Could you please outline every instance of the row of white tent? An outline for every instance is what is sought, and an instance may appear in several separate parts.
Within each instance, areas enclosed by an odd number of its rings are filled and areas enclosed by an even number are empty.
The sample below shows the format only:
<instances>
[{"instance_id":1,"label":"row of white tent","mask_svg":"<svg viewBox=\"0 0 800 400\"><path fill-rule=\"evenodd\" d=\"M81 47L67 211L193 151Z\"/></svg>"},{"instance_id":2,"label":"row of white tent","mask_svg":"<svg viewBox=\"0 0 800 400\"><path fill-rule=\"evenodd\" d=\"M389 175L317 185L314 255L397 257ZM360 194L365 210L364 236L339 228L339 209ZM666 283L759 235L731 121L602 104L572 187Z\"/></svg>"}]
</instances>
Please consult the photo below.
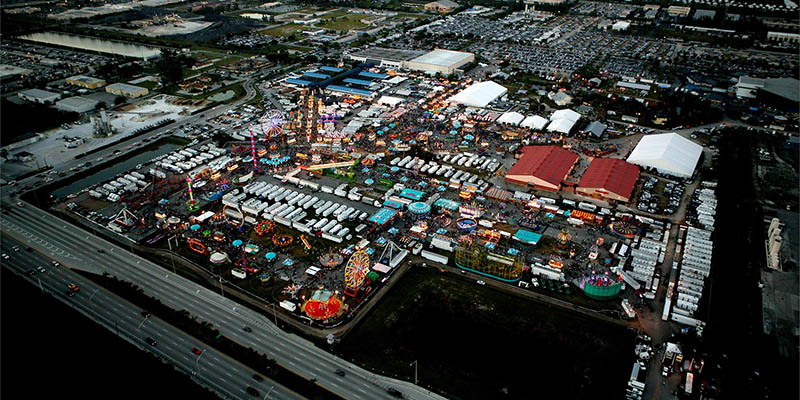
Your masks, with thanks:
<instances>
[{"instance_id":1,"label":"row of white tent","mask_svg":"<svg viewBox=\"0 0 800 400\"><path fill-rule=\"evenodd\" d=\"M543 130L546 125L548 131L553 132L568 133L581 116L579 113L569 109L557 110L552 114L549 120L538 115L526 116L520 113L513 111L504 113L495 122L502 124L522 127L537 130Z\"/></svg>"}]
</instances>

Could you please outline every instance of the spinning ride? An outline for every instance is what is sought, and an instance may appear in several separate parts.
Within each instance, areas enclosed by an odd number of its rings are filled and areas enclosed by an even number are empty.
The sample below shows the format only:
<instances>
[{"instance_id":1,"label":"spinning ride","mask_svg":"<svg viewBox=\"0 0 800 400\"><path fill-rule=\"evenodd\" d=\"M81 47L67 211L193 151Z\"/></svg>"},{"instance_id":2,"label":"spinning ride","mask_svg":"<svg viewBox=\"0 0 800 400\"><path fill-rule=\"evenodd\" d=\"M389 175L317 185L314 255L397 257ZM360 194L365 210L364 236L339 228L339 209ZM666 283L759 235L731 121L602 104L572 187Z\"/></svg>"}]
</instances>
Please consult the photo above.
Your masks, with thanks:
<instances>
[{"instance_id":1,"label":"spinning ride","mask_svg":"<svg viewBox=\"0 0 800 400\"><path fill-rule=\"evenodd\" d=\"M283 128L284 120L283 113L277 109L273 109L268 111L261 117L260 122L263 132L267 139L278 137L283 135Z\"/></svg>"}]
</instances>

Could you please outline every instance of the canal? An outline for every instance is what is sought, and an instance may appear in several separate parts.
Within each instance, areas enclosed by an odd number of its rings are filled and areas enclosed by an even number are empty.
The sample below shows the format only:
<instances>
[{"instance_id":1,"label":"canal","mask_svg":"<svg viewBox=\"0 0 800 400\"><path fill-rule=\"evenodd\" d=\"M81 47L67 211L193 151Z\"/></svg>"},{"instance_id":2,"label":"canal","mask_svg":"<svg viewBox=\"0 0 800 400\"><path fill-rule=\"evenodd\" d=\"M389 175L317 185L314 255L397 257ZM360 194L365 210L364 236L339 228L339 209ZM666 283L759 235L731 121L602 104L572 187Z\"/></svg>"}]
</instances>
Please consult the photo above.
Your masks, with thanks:
<instances>
[{"instance_id":1,"label":"canal","mask_svg":"<svg viewBox=\"0 0 800 400\"><path fill-rule=\"evenodd\" d=\"M144 59L148 59L160 55L161 50L155 47L96 38L62 33L50 32L40 32L21 36L20 39L46 44L55 45L77 49Z\"/></svg>"}]
</instances>

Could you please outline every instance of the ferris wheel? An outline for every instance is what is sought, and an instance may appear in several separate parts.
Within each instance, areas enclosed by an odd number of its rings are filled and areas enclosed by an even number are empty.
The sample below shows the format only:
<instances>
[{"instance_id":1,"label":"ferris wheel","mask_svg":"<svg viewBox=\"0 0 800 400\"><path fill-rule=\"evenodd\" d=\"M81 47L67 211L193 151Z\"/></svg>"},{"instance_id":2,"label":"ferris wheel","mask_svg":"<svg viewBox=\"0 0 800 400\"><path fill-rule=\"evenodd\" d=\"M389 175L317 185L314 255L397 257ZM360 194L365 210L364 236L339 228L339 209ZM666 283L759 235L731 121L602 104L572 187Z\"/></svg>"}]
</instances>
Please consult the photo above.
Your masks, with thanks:
<instances>
[{"instance_id":1,"label":"ferris wheel","mask_svg":"<svg viewBox=\"0 0 800 400\"><path fill-rule=\"evenodd\" d=\"M345 268L345 288L344 293L354 297L358 289L364 282L369 264L369 255L364 250L360 250L352 255L348 261Z\"/></svg>"},{"instance_id":2,"label":"ferris wheel","mask_svg":"<svg viewBox=\"0 0 800 400\"><path fill-rule=\"evenodd\" d=\"M263 132L267 138L271 138L279 136L283 134L284 117L282 112L276 109L271 109L262 116L260 120L261 127Z\"/></svg>"}]
</instances>

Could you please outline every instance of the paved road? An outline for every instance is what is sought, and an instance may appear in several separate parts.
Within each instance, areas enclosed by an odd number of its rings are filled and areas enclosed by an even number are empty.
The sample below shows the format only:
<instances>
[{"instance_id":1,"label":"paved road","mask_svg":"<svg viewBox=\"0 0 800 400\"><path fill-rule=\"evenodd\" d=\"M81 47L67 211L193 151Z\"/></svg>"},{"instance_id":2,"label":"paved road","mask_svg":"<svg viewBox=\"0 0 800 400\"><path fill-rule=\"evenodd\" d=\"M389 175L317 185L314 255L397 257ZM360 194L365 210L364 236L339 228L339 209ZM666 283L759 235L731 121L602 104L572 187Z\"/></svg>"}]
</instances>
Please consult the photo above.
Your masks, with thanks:
<instances>
[{"instance_id":1,"label":"paved road","mask_svg":"<svg viewBox=\"0 0 800 400\"><path fill-rule=\"evenodd\" d=\"M3 267L8 268L52 295L138 347L167 360L184 372L192 375L194 380L210 388L224 397L243 399L253 397L245 391L249 385L262 393L270 392L270 399L304 399L300 395L267 378L261 383L252 378L257 372L229 357L155 316L146 319L140 314L141 309L66 268L53 267L49 259L36 252L12 251L13 245L23 249L26 245L3 236L2 251L12 258L3 262ZM81 290L71 298L65 295L69 283L75 283ZM48 272L28 276L27 272L43 265ZM148 337L157 341L157 345L151 346L144 341ZM192 347L204 350L200 356L191 353Z\"/></svg>"},{"instance_id":2,"label":"paved road","mask_svg":"<svg viewBox=\"0 0 800 400\"><path fill-rule=\"evenodd\" d=\"M70 268L76 268L96 273L108 272L124 280L132 282L139 286L148 294L158 298L167 305L175 309L185 309L202 320L210 322L226 336L273 358L284 367L308 379L315 378L320 386L349 399L389 399L386 389L392 386L402 391L406 398L417 399L442 398L437 395L415 385L374 374L316 347L311 343L295 335L286 333L278 328L267 318L184 278L172 274L162 267L130 253L115 245L58 219L30 205L23 207L12 205L0 222L3 233L19 240ZM339 368L347 370L346 377L341 377L334 373ZM242 331L242 326L251 326L255 332L247 333Z\"/></svg>"}]
</instances>

